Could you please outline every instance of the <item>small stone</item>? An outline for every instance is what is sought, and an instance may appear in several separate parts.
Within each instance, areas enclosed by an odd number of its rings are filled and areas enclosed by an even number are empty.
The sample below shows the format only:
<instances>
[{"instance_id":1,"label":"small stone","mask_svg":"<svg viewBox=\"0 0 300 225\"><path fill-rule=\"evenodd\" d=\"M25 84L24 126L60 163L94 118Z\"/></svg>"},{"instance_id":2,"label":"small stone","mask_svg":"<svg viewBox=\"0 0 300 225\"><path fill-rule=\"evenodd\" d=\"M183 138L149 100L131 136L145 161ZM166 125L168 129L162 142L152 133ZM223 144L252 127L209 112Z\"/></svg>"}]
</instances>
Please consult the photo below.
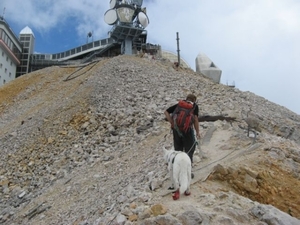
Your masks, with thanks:
<instances>
[{"instance_id":1,"label":"small stone","mask_svg":"<svg viewBox=\"0 0 300 225\"><path fill-rule=\"evenodd\" d=\"M18 198L23 198L26 194L26 192L24 191L18 195Z\"/></svg>"}]
</instances>

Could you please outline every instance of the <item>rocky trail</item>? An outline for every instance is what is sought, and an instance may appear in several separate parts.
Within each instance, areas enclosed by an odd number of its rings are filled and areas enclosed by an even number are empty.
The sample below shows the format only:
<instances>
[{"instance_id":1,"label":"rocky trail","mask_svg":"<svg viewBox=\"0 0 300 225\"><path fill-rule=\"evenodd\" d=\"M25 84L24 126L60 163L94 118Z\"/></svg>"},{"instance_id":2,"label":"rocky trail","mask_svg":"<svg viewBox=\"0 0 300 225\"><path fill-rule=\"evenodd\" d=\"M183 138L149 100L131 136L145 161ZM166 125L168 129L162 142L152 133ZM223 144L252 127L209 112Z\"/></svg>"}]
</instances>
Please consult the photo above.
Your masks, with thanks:
<instances>
[{"instance_id":1,"label":"rocky trail","mask_svg":"<svg viewBox=\"0 0 300 225\"><path fill-rule=\"evenodd\" d=\"M142 58L131 56L119 56L109 59L102 59L86 65L65 67L50 67L21 77L0 88L0 224L48 225L53 224L94 225L128 225L169 224L238 225L243 224L266 225L300 225L300 116L287 109L249 92L242 92L235 88L214 83L200 74L181 68L177 71L171 63L163 59ZM197 96L201 115L236 117L234 121L221 120L200 122L201 139L197 147L193 168L195 177L192 181L191 196L183 196L174 202L168 187L170 183L166 166L163 160L162 146L171 147L173 142L169 127L162 112L171 104L184 97L191 92ZM257 137L247 135L247 124L242 114L243 110L249 111L252 117L258 121L260 127L256 131Z\"/></svg>"}]
</instances>

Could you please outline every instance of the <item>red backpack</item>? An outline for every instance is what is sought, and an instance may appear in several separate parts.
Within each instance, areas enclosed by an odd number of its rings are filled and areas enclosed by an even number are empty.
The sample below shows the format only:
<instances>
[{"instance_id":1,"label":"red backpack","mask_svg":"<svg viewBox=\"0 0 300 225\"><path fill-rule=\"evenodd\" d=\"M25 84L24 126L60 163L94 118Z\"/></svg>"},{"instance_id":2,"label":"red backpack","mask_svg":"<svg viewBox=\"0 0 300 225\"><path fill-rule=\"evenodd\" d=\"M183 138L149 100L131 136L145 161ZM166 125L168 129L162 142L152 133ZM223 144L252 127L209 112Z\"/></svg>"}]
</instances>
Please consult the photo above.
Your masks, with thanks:
<instances>
[{"instance_id":1,"label":"red backpack","mask_svg":"<svg viewBox=\"0 0 300 225\"><path fill-rule=\"evenodd\" d=\"M193 113L195 108L195 104L192 103L192 102L181 100L178 104L172 115L172 116L174 123L174 128L186 133L193 125L194 123L194 115Z\"/></svg>"}]
</instances>

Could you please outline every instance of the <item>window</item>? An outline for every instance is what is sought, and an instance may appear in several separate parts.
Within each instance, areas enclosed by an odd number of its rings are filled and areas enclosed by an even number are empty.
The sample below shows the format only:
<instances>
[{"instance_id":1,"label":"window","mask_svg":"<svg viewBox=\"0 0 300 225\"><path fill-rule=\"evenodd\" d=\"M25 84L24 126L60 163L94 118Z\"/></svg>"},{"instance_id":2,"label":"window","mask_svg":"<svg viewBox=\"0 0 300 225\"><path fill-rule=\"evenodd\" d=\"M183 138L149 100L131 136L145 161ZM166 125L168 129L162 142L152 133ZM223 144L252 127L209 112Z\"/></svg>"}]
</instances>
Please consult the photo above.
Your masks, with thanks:
<instances>
[{"instance_id":1,"label":"window","mask_svg":"<svg viewBox=\"0 0 300 225\"><path fill-rule=\"evenodd\" d=\"M6 61L8 61L8 56L6 56Z\"/></svg>"},{"instance_id":2,"label":"window","mask_svg":"<svg viewBox=\"0 0 300 225\"><path fill-rule=\"evenodd\" d=\"M5 68L5 73L7 73L7 68Z\"/></svg>"},{"instance_id":3,"label":"window","mask_svg":"<svg viewBox=\"0 0 300 225\"><path fill-rule=\"evenodd\" d=\"M11 72L9 72L9 77L11 77Z\"/></svg>"},{"instance_id":4,"label":"window","mask_svg":"<svg viewBox=\"0 0 300 225\"><path fill-rule=\"evenodd\" d=\"M1 62L0 64L0 68L2 68L3 64Z\"/></svg>"},{"instance_id":5,"label":"window","mask_svg":"<svg viewBox=\"0 0 300 225\"><path fill-rule=\"evenodd\" d=\"M23 53L22 58L23 59L28 59L29 58L29 54L25 53L27 54Z\"/></svg>"},{"instance_id":6,"label":"window","mask_svg":"<svg viewBox=\"0 0 300 225\"><path fill-rule=\"evenodd\" d=\"M4 52L2 50L2 56L4 56Z\"/></svg>"},{"instance_id":7,"label":"window","mask_svg":"<svg viewBox=\"0 0 300 225\"><path fill-rule=\"evenodd\" d=\"M7 44L7 46L10 48L8 49L12 49L12 43L10 39L8 39Z\"/></svg>"}]
</instances>

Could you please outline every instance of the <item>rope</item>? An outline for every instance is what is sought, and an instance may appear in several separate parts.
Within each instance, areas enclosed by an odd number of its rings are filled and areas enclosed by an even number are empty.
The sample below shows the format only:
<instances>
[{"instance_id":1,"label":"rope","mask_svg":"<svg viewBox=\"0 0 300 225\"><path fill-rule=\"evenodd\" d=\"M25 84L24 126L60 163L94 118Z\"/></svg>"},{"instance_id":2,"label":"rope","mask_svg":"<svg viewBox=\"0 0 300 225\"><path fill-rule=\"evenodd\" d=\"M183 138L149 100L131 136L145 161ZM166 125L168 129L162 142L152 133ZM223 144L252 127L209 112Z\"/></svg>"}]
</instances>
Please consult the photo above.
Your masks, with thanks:
<instances>
[{"instance_id":1,"label":"rope","mask_svg":"<svg viewBox=\"0 0 300 225\"><path fill-rule=\"evenodd\" d=\"M235 149L223 157L208 164L200 168L193 170L196 171L201 170L211 165L224 159L230 155L234 152L238 150L239 149Z\"/></svg>"},{"instance_id":2,"label":"rope","mask_svg":"<svg viewBox=\"0 0 300 225\"><path fill-rule=\"evenodd\" d=\"M68 76L67 78L62 81L68 81L76 78L86 73L92 69L98 62L97 60L96 62L92 62L87 65L85 65L80 68L74 72L69 75ZM87 69L89 70L85 71L84 72L73 77L70 77L75 74L79 71L86 68L86 67L91 65L91 64L93 65L89 68Z\"/></svg>"},{"instance_id":3,"label":"rope","mask_svg":"<svg viewBox=\"0 0 300 225\"><path fill-rule=\"evenodd\" d=\"M214 161L202 167L195 170L194 171L202 170L203 169L211 165L224 159L231 155L233 153L239 150L239 151L242 150L237 148L233 150L226 155L221 158ZM252 147L256 148L255 147L255 145L254 144L250 144L250 145L246 150L241 152L240 155L241 153L243 154L248 151L251 150ZM240 140L239 142L241 142Z\"/></svg>"},{"instance_id":4,"label":"rope","mask_svg":"<svg viewBox=\"0 0 300 225\"><path fill-rule=\"evenodd\" d=\"M191 147L188 152L185 153L189 154L190 150L191 151L195 144L198 144L198 141L196 140Z\"/></svg>"},{"instance_id":5,"label":"rope","mask_svg":"<svg viewBox=\"0 0 300 225\"><path fill-rule=\"evenodd\" d=\"M198 144L198 141L196 140L195 141L191 147L186 153L189 154L189 153L193 148L195 144ZM178 132L179 136L183 137L181 136L183 136L181 132L177 129L174 129ZM172 133L172 129L170 129L170 133ZM165 139L166 137L168 135L165 135ZM193 138L197 139L195 137ZM176 125L175 127L177 127Z\"/></svg>"}]
</instances>

